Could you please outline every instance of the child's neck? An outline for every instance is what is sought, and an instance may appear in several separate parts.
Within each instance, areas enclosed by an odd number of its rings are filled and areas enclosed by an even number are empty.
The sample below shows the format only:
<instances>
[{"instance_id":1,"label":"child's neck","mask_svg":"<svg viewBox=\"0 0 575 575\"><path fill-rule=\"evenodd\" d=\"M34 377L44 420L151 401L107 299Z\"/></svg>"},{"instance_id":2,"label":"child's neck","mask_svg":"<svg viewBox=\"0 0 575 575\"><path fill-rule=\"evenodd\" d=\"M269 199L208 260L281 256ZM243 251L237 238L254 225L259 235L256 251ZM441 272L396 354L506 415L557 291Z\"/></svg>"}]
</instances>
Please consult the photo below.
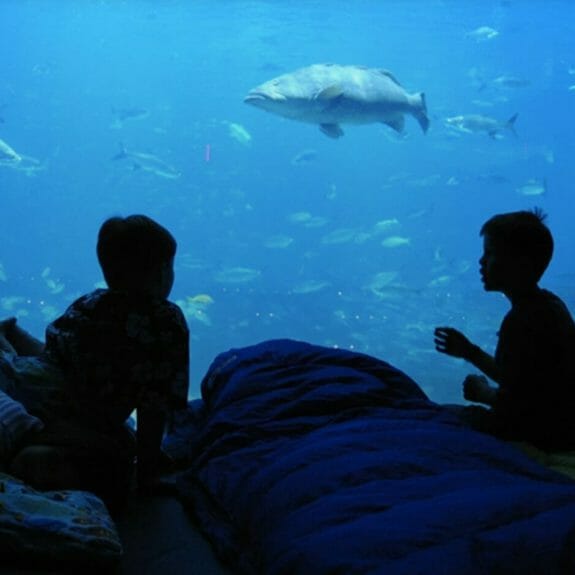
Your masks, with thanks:
<instances>
[{"instance_id":1,"label":"child's neck","mask_svg":"<svg viewBox=\"0 0 575 575\"><path fill-rule=\"evenodd\" d=\"M538 284L533 284L523 285L519 286L514 286L503 291L504 295L510 300L512 306L517 304L518 302L532 297L537 294L540 290Z\"/></svg>"}]
</instances>

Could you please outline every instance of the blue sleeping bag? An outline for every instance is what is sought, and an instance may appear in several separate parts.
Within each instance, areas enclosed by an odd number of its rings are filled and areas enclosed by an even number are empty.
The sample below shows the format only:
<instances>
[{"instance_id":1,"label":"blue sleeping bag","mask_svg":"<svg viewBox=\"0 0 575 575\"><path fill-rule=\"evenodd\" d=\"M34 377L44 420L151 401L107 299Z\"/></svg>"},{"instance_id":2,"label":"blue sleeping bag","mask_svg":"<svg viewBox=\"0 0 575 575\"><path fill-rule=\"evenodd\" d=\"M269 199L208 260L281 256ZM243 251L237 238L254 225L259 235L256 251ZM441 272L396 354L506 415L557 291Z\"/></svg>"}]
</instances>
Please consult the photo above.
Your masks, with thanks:
<instances>
[{"instance_id":1,"label":"blue sleeping bag","mask_svg":"<svg viewBox=\"0 0 575 575\"><path fill-rule=\"evenodd\" d=\"M275 575L379 574L394 575L494 575L498 574L545 575L575 573L575 482L530 460L511 445L469 429L445 409L429 400L413 380L387 363L366 355L288 340L275 340L219 354L202 381L202 399L191 403L188 425L179 430L174 443L185 449L189 467L179 481L179 493L224 562L235 572Z\"/></svg>"}]
</instances>

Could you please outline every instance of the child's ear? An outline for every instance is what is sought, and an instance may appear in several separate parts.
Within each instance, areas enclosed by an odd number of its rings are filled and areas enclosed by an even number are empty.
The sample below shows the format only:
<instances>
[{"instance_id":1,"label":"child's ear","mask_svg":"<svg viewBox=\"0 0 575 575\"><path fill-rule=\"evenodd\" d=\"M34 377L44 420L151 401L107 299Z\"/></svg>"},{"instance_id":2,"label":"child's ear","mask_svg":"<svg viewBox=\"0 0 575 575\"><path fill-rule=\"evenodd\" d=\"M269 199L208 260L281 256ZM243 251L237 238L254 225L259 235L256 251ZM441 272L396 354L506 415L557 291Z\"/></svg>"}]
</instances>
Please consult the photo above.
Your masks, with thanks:
<instances>
[{"instance_id":1,"label":"child's ear","mask_svg":"<svg viewBox=\"0 0 575 575\"><path fill-rule=\"evenodd\" d=\"M516 265L518 273L520 273L524 279L525 282L530 282L534 281L536 284L538 275L535 264L531 258L524 256L516 259Z\"/></svg>"}]
</instances>

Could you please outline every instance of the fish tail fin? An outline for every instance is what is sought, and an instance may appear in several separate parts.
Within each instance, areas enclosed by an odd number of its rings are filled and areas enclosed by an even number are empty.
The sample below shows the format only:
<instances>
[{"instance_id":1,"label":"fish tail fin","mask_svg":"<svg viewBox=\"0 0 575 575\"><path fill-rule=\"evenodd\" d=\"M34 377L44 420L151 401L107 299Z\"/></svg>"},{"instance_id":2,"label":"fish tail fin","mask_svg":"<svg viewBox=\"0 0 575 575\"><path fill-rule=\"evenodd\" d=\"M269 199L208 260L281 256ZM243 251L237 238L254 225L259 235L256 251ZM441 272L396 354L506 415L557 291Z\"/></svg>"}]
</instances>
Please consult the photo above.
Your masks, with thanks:
<instances>
[{"instance_id":1,"label":"fish tail fin","mask_svg":"<svg viewBox=\"0 0 575 575\"><path fill-rule=\"evenodd\" d=\"M426 133L429 127L430 122L427 113L427 107L425 94L422 91L418 96L418 100L417 104L415 108L414 115L420 125L423 132Z\"/></svg>"},{"instance_id":2,"label":"fish tail fin","mask_svg":"<svg viewBox=\"0 0 575 575\"><path fill-rule=\"evenodd\" d=\"M515 129L515 122L518 116L518 113L516 113L506 122L505 127L511 131L517 137L517 133Z\"/></svg>"}]
</instances>

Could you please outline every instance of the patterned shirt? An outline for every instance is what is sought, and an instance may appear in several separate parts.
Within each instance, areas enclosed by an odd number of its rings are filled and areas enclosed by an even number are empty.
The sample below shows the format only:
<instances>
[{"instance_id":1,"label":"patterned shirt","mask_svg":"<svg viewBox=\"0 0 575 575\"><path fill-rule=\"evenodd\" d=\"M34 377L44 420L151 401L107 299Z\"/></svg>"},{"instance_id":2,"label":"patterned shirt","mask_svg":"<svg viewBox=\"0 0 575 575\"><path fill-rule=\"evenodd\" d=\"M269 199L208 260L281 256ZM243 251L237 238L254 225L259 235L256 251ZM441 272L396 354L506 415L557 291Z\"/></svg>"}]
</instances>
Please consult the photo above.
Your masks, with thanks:
<instances>
[{"instance_id":1,"label":"patterned shirt","mask_svg":"<svg viewBox=\"0 0 575 575\"><path fill-rule=\"evenodd\" d=\"M77 299L62 315L47 327L44 356L63 370L67 395L64 416L80 418L82 422L100 428L116 427L124 423L135 408L155 408L169 413L186 406L189 380L189 331L182 311L174 303L148 296L103 289L99 289Z\"/></svg>"}]
</instances>

